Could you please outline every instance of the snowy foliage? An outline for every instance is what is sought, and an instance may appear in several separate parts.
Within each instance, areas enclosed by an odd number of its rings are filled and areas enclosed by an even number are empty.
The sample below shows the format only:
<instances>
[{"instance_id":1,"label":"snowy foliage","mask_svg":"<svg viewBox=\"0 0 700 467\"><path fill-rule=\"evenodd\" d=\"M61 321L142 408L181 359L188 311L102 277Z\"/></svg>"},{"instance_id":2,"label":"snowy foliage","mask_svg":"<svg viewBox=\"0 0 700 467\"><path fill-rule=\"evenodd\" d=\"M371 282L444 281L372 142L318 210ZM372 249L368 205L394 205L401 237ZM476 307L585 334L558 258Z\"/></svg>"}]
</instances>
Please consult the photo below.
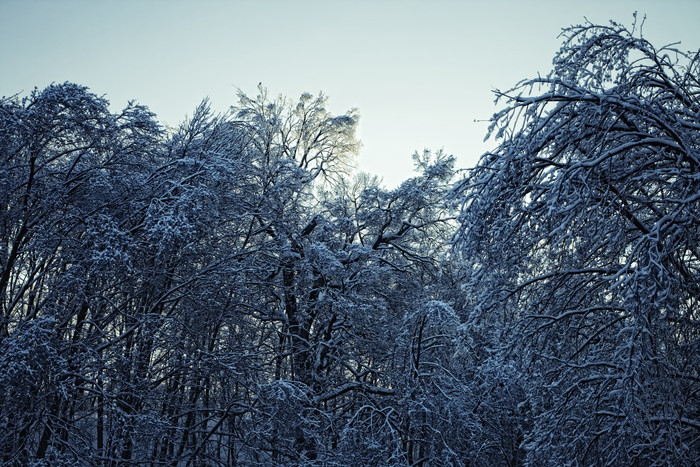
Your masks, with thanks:
<instances>
[{"instance_id":1,"label":"snowy foliage","mask_svg":"<svg viewBox=\"0 0 700 467\"><path fill-rule=\"evenodd\" d=\"M412 465L696 465L700 459L699 350L700 119L698 57L669 48L655 49L635 32L614 24L569 28L550 75L523 82L498 97L507 107L494 116L491 129L501 145L456 183L453 156L428 150L412 155L417 174L392 190L370 175L348 173L357 149L358 111L331 115L325 96L304 94L296 101L271 97L262 85L254 98L241 93L229 112L216 116L205 99L178 128L164 130L146 107L131 102L121 113L110 113L107 101L70 82L0 100L0 460L4 465Z\"/></svg>"}]
</instances>

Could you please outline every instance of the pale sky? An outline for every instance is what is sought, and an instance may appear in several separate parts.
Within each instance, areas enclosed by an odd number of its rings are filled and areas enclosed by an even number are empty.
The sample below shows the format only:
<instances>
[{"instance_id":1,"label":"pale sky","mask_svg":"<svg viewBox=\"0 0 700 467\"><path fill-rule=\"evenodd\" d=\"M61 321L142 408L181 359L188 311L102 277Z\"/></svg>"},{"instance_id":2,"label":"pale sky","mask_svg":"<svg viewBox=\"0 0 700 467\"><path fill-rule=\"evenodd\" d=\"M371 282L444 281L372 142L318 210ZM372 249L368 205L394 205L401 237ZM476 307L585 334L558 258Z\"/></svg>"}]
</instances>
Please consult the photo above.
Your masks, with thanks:
<instances>
[{"instance_id":1,"label":"pale sky","mask_svg":"<svg viewBox=\"0 0 700 467\"><path fill-rule=\"evenodd\" d=\"M700 0L666 0L416 1L330 1L176 1L0 0L0 96L7 96L66 81L88 86L94 94L106 96L116 112L131 98L149 107L163 123L175 126L207 95L216 111L223 111L236 102L236 87L254 97L259 81L274 95L280 94L296 99L302 92L323 93L329 97L329 110L338 114L356 106L361 114L359 136L364 144L357 161L360 170L382 176L389 187L412 175L411 153L428 148L456 155L460 168L472 167L483 152L494 147L494 142L483 143L488 119L494 112L492 89L507 89L522 79L549 72L562 27L585 22L606 23L610 18L631 27L635 10L640 18L647 14L643 35L657 47L680 40L683 51L700 49Z\"/></svg>"}]
</instances>

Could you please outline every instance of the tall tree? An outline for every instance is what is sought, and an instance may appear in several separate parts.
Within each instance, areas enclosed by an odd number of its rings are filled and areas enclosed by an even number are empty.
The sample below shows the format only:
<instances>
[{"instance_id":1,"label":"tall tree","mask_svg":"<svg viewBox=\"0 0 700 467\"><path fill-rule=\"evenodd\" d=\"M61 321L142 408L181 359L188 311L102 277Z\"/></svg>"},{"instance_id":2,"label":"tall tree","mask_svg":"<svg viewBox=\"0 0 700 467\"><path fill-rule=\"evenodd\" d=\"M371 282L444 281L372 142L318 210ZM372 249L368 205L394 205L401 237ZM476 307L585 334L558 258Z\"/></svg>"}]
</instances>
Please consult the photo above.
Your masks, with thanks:
<instances>
[{"instance_id":1,"label":"tall tree","mask_svg":"<svg viewBox=\"0 0 700 467\"><path fill-rule=\"evenodd\" d=\"M474 335L487 345L487 360L511 363L529 374L518 405L532 424L525 433L526 461L533 465L591 464L600 465L691 465L700 458L699 350L700 234L700 55L665 47L658 50L633 30L611 23L608 27L589 24L564 30L564 43L548 76L521 82L510 91L497 94L508 106L493 117L491 129L501 141L496 151L485 155L457 190L463 206L457 242L466 265L471 302L470 326Z\"/></svg>"},{"instance_id":2,"label":"tall tree","mask_svg":"<svg viewBox=\"0 0 700 467\"><path fill-rule=\"evenodd\" d=\"M3 397L0 442L4 462L23 464L31 458L75 459L90 455L94 432L78 421L94 414L95 395L100 393L99 376L104 364L98 350L103 332L108 331L112 318L96 303L109 295L104 278L125 271L117 265L126 261L120 220L128 201L129 183L122 170L152 151L161 131L146 108L130 104L120 115L108 112L107 103L78 85L67 83L34 91L25 100L14 97L0 101L0 188L0 348L3 355L0 388Z\"/></svg>"}]
</instances>

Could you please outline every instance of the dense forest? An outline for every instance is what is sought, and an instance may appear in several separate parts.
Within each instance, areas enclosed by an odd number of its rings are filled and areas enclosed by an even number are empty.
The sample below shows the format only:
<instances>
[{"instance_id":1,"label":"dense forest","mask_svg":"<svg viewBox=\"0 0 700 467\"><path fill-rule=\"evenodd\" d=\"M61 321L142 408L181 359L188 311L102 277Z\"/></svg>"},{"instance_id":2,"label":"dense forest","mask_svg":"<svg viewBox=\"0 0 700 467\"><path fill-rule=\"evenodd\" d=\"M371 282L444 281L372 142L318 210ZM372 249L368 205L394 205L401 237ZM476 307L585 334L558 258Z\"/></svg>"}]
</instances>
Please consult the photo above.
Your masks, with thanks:
<instances>
[{"instance_id":1,"label":"dense forest","mask_svg":"<svg viewBox=\"0 0 700 467\"><path fill-rule=\"evenodd\" d=\"M239 92L237 103L226 114L214 114L205 100L178 129L165 128L146 107L132 103L119 113L82 85L67 83L0 100L0 458L5 465L180 466L250 465L691 466L700 463L700 54L651 45L637 31L614 23L567 28L551 72L496 93L501 105L489 128L497 147L470 170L458 171L453 156L428 150L413 156L417 175L394 189L384 188L376 177L352 173L352 159L359 149L356 111L332 116L323 95L304 94L296 101L270 95L262 85L254 98Z\"/></svg>"}]
</instances>

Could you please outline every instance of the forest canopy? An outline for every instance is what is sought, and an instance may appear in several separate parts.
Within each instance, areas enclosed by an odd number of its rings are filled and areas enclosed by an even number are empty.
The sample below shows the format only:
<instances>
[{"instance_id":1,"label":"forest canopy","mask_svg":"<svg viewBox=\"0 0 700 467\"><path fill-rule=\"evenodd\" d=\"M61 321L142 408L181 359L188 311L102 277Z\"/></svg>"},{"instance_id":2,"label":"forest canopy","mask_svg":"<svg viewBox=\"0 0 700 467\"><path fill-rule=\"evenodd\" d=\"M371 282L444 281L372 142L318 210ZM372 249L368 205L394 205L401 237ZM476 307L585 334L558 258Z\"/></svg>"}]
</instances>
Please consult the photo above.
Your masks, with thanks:
<instances>
[{"instance_id":1,"label":"forest canopy","mask_svg":"<svg viewBox=\"0 0 700 467\"><path fill-rule=\"evenodd\" d=\"M566 28L551 72L496 93L502 107L492 118L490 132L498 146L461 174L452 155L427 150L413 155L416 176L389 190L370 174L351 174L352 158L359 151L357 110L331 115L325 95L304 94L297 100L271 96L261 85L255 98L241 93L227 114L213 114L206 99L176 130L163 127L146 107L132 102L119 114L84 86L66 82L0 101L0 458L5 465L639 465L696 465L700 460L700 55L652 45L635 29L612 23Z\"/></svg>"}]
</instances>

